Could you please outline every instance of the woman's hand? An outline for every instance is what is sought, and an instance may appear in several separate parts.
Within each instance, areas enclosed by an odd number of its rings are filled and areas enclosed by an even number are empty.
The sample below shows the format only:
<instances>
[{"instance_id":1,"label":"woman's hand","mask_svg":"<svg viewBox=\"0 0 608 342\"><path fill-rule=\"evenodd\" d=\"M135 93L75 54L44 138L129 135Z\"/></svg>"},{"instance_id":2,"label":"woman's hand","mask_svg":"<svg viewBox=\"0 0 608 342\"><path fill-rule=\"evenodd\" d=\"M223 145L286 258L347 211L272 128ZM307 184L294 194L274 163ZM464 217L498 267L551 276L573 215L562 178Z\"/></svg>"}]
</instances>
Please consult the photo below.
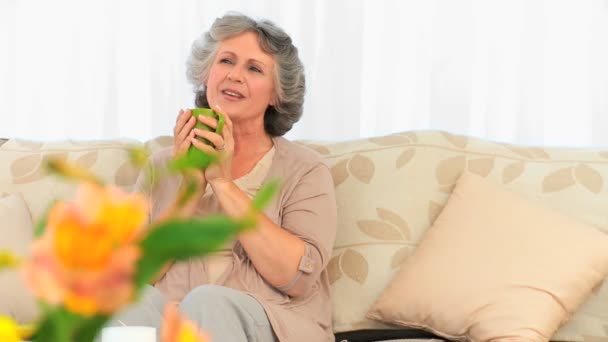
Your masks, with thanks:
<instances>
[{"instance_id":1,"label":"woman's hand","mask_svg":"<svg viewBox=\"0 0 608 342\"><path fill-rule=\"evenodd\" d=\"M213 131L194 129L195 135L206 139L211 142L212 146L205 144L196 138L192 138L191 142L194 146L207 153L215 155L219 157L219 163L210 165L204 172L205 179L213 186L215 183L228 182L232 181L232 162L234 151L233 125L228 115L217 109L213 109L222 114L224 117L225 124L221 135L214 132L219 121L209 116L200 115L198 118L200 122L213 129Z\"/></svg>"},{"instance_id":2,"label":"woman's hand","mask_svg":"<svg viewBox=\"0 0 608 342\"><path fill-rule=\"evenodd\" d=\"M193 129L196 123L195 117L191 115L189 108L185 110L181 109L178 115L176 120L176 124L174 128L174 139L173 156L174 158L186 152L190 148L192 139L194 135Z\"/></svg>"},{"instance_id":3,"label":"woman's hand","mask_svg":"<svg viewBox=\"0 0 608 342\"><path fill-rule=\"evenodd\" d=\"M171 211L173 215L186 218L192 216L195 212L200 198L204 193L207 182L203 170L189 170L183 176L182 183L178 192L177 201L174 205ZM175 158L187 152L195 139L195 135L193 130L196 123L196 118L191 115L190 109L182 110L179 112L174 130L174 138L173 157ZM179 204L182 198L187 197L188 187L188 182L194 182L196 188L196 192L190 195L189 200Z\"/></svg>"}]
</instances>

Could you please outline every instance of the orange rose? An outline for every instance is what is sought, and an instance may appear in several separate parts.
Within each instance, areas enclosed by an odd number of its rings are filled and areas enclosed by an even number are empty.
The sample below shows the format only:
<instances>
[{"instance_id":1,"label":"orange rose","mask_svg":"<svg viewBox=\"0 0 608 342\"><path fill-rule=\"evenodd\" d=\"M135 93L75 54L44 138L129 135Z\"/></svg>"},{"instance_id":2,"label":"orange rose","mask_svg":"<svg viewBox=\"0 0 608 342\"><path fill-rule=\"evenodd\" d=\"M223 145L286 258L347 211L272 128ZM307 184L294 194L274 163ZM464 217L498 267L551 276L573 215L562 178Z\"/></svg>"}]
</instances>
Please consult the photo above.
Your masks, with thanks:
<instances>
[{"instance_id":1,"label":"orange rose","mask_svg":"<svg viewBox=\"0 0 608 342\"><path fill-rule=\"evenodd\" d=\"M32 259L25 267L27 282L37 296L50 304L59 305L63 304L69 311L87 316L99 313L111 314L130 301L134 290L132 279L140 253L139 248L135 245L137 234L146 222L148 210L145 198L138 194L129 194L115 187L104 187L90 183L85 183L78 188L75 203L58 202L50 211L44 235L33 244Z\"/></svg>"},{"instance_id":2,"label":"orange rose","mask_svg":"<svg viewBox=\"0 0 608 342\"><path fill-rule=\"evenodd\" d=\"M200 331L200 329L192 322L184 318L178 311L177 307L173 304L169 304L165 307L164 318L161 333L161 342L209 342L210 340L206 334Z\"/></svg>"}]
</instances>

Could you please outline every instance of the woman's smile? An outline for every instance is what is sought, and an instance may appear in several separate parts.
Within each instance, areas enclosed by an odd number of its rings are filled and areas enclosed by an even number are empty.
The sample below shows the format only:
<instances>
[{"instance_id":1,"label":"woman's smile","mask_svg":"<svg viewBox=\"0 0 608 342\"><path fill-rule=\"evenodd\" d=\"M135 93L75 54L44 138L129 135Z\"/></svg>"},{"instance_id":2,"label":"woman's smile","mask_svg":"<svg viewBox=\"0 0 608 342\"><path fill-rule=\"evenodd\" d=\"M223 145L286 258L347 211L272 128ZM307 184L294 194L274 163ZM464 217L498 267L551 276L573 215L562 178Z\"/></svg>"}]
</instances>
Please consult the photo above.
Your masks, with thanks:
<instances>
[{"instance_id":1,"label":"woman's smile","mask_svg":"<svg viewBox=\"0 0 608 342\"><path fill-rule=\"evenodd\" d=\"M220 91L220 94L221 92L223 98L228 101L240 101L246 98L245 97L240 91L239 91L233 88L225 88Z\"/></svg>"}]
</instances>

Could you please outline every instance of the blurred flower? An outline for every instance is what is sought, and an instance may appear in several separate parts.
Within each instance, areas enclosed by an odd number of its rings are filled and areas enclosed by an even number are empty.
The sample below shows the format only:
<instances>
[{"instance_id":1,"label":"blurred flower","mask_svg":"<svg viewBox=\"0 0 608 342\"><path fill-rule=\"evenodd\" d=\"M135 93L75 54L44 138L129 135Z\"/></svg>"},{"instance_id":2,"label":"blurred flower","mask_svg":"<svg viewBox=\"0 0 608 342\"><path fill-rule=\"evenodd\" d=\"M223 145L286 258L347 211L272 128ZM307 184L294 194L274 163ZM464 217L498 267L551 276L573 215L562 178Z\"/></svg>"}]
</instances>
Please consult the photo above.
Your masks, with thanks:
<instances>
[{"instance_id":1,"label":"blurred flower","mask_svg":"<svg viewBox=\"0 0 608 342\"><path fill-rule=\"evenodd\" d=\"M7 342L17 342L21 341L18 331L18 327L16 323L12 320L4 316L0 316L0 341Z\"/></svg>"},{"instance_id":2,"label":"blurred flower","mask_svg":"<svg viewBox=\"0 0 608 342\"><path fill-rule=\"evenodd\" d=\"M18 334L21 339L26 340L31 340L37 328L36 324L22 324L17 327Z\"/></svg>"},{"instance_id":3,"label":"blurred flower","mask_svg":"<svg viewBox=\"0 0 608 342\"><path fill-rule=\"evenodd\" d=\"M168 304L165 308L163 324L161 332L161 342L209 342L210 340L206 334L200 331L200 329L192 322L184 318L178 311L177 307L173 304Z\"/></svg>"},{"instance_id":4,"label":"blurred flower","mask_svg":"<svg viewBox=\"0 0 608 342\"><path fill-rule=\"evenodd\" d=\"M97 314L111 314L130 300L134 290L132 279L140 253L139 249L135 244L139 231L147 221L147 202L143 196L124 192L118 188L110 186L103 187L93 183L83 183L78 189L74 203L58 202L50 210L44 234L40 239L35 241L32 248L32 261L25 266L27 282L37 297L50 304L57 305L64 305L67 310L86 316Z\"/></svg>"},{"instance_id":5,"label":"blurred flower","mask_svg":"<svg viewBox=\"0 0 608 342\"><path fill-rule=\"evenodd\" d=\"M0 269L9 268L13 268L19 265L20 263L20 259L11 252L9 251L0 251Z\"/></svg>"},{"instance_id":6,"label":"blurred flower","mask_svg":"<svg viewBox=\"0 0 608 342\"><path fill-rule=\"evenodd\" d=\"M33 325L14 328L9 321L0 321L0 341L16 341L19 337L28 339L35 335L36 342L92 342L101 328L117 311L130 302L167 262L203 256L213 251L240 232L255 226L254 216L239 221L223 215L211 216L207 218L183 218L180 213L184 206L189 204L198 184L195 179L187 179L188 185L169 208L169 217L148 226L148 203L144 195L127 193L116 187L104 185L103 180L85 168L62 159L51 159L46 164L48 171L80 184L73 202L55 201L36 227L31 259L23 263L26 283L41 304L42 318ZM187 158L158 169L148 162L147 151L135 148L129 151L131 161L142 168L149 186L173 173L184 173L201 161L207 164L214 162L212 156L191 160ZM209 342L209 338L192 323L182 318L175 307L169 307L167 311L161 337L163 342ZM15 266L20 261L11 254L0 252L0 267ZM254 198L253 213L274 194L260 189L262 196Z\"/></svg>"},{"instance_id":7,"label":"blurred flower","mask_svg":"<svg viewBox=\"0 0 608 342\"><path fill-rule=\"evenodd\" d=\"M149 155L148 151L144 148L138 147L133 147L128 150L129 158L133 165L137 167L144 167L148 161Z\"/></svg>"},{"instance_id":8,"label":"blurred flower","mask_svg":"<svg viewBox=\"0 0 608 342\"><path fill-rule=\"evenodd\" d=\"M61 176L68 179L94 183L100 185L104 184L100 179L86 169L61 159L51 159L46 162L46 166L47 170L53 173Z\"/></svg>"}]
</instances>

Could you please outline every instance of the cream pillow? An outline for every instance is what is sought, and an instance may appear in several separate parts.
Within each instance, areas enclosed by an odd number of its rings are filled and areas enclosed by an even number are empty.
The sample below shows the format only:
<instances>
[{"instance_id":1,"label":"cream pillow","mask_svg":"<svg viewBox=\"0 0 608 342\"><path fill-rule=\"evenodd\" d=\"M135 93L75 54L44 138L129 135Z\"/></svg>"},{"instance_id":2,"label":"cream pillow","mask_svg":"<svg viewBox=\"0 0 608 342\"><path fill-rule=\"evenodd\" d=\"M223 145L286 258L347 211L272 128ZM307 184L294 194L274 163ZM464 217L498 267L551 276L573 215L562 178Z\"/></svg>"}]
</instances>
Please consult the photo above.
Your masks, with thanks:
<instances>
[{"instance_id":1,"label":"cream pillow","mask_svg":"<svg viewBox=\"0 0 608 342\"><path fill-rule=\"evenodd\" d=\"M547 341L561 325L565 323L583 302L608 274L608 236L598 230L524 199L479 176L466 173L459 180L444 209L425 235L416 251L403 265L367 314L369 318L393 324L426 329L450 339L460 340L487 341L509 339L516 340Z\"/></svg>"},{"instance_id":2,"label":"cream pillow","mask_svg":"<svg viewBox=\"0 0 608 342\"><path fill-rule=\"evenodd\" d=\"M9 250L22 257L29 255L29 246L33 236L33 223L28 209L21 195L15 194L0 198L0 250ZM4 270L0 272L0 314L9 316L21 323L30 323L36 318L38 311L34 297L28 291L23 280L20 270Z\"/></svg>"}]
</instances>

